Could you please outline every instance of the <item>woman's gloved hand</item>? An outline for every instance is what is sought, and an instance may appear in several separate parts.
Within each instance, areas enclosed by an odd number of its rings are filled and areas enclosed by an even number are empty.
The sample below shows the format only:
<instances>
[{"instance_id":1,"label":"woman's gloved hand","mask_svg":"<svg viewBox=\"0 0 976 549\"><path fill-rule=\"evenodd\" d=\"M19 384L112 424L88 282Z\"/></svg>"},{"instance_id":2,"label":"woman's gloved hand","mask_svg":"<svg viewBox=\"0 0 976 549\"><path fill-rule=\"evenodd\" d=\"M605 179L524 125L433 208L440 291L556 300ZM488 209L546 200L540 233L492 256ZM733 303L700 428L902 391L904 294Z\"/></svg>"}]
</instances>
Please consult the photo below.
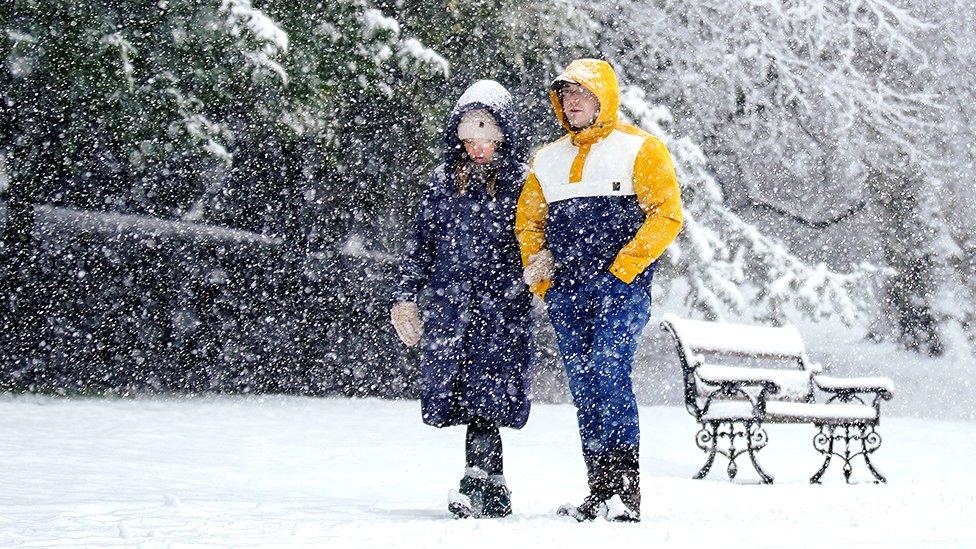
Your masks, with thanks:
<instances>
[{"instance_id":1,"label":"woman's gloved hand","mask_svg":"<svg viewBox=\"0 0 976 549\"><path fill-rule=\"evenodd\" d=\"M400 340L409 347L415 346L420 340L422 333L422 325L417 304L412 301L400 301L395 303L391 309L391 321Z\"/></svg>"},{"instance_id":2,"label":"woman's gloved hand","mask_svg":"<svg viewBox=\"0 0 976 549\"><path fill-rule=\"evenodd\" d=\"M527 285L533 285L543 281L552 279L555 273L555 263L553 254L547 249L543 249L529 257L529 260L523 272L523 279Z\"/></svg>"}]
</instances>

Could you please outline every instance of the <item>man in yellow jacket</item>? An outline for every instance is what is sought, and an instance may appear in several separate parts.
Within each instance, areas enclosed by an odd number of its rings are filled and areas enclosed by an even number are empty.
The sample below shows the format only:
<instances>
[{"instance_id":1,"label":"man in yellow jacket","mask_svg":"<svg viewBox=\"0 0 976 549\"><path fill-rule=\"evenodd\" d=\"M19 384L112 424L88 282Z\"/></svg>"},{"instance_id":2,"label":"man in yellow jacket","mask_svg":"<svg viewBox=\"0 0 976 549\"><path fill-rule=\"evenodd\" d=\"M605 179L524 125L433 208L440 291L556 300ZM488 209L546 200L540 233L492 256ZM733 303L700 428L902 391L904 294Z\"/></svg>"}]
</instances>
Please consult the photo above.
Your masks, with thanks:
<instances>
[{"instance_id":1,"label":"man in yellow jacket","mask_svg":"<svg viewBox=\"0 0 976 549\"><path fill-rule=\"evenodd\" d=\"M525 279L532 291L546 302L568 378L577 413L590 492L581 505L561 507L559 513L588 521L602 515L611 520L638 521L640 514L638 409L630 377L638 339L649 318L651 282L656 261L680 230L682 223L680 194L671 157L665 145L646 132L618 120L619 89L613 68L603 60L582 59L572 62L551 86L550 97L557 119L569 133L536 152L517 206L515 231L520 245Z\"/></svg>"}]
</instances>

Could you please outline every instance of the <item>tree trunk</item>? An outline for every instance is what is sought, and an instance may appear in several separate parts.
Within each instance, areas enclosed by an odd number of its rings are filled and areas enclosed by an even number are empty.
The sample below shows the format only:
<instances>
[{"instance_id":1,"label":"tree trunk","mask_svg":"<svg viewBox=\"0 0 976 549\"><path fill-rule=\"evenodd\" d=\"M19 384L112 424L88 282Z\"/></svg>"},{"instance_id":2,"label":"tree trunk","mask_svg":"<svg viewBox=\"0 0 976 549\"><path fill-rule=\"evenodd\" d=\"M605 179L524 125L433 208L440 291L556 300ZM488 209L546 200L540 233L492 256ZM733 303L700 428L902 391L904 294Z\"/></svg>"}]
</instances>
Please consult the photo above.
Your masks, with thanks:
<instances>
[{"instance_id":1,"label":"tree trunk","mask_svg":"<svg viewBox=\"0 0 976 549\"><path fill-rule=\"evenodd\" d=\"M933 297L936 293L937 254L934 243L938 230L934 213L926 210L922 175L902 156L898 167L870 168L867 181L878 218L879 238L882 254L887 264L896 271L886 282L881 297L880 324L890 326L887 334L881 329L875 330L874 337L892 336L907 349L933 356L941 355L943 351L940 322L933 308Z\"/></svg>"}]
</instances>

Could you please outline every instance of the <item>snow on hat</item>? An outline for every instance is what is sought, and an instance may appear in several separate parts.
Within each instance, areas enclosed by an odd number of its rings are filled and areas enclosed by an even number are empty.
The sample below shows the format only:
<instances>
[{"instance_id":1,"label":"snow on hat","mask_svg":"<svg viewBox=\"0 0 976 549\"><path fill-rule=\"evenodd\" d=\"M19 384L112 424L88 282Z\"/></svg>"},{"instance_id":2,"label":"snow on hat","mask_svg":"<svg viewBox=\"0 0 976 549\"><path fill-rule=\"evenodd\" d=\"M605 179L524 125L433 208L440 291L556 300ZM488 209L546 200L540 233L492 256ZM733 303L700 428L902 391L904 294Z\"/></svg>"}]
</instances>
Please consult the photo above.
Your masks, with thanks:
<instances>
[{"instance_id":1,"label":"snow on hat","mask_svg":"<svg viewBox=\"0 0 976 549\"><path fill-rule=\"evenodd\" d=\"M479 80L469 86L458 100L454 109L456 112L465 106L475 102L481 103L489 108L500 110L509 107L512 101L512 96L502 85L493 80Z\"/></svg>"},{"instance_id":2,"label":"snow on hat","mask_svg":"<svg viewBox=\"0 0 976 549\"><path fill-rule=\"evenodd\" d=\"M504 136L500 128L494 118L487 110L481 109L472 109L463 114L458 127L457 133L460 140L488 140L498 142L504 141Z\"/></svg>"}]
</instances>

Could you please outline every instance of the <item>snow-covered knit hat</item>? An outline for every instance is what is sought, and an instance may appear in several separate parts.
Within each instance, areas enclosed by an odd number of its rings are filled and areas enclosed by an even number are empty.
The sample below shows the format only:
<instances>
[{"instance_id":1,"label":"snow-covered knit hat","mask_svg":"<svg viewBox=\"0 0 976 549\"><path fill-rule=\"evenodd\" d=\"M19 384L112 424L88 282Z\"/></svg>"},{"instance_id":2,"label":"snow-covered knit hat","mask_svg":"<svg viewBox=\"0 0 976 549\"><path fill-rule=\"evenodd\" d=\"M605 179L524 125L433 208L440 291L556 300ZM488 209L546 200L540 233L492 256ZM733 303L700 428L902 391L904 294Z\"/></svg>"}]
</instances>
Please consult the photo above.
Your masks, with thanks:
<instances>
[{"instance_id":1,"label":"snow-covered knit hat","mask_svg":"<svg viewBox=\"0 0 976 549\"><path fill-rule=\"evenodd\" d=\"M481 109L472 109L463 114L459 124L457 133L460 140L488 140L498 142L504 141L504 136L499 126L492 115L487 110Z\"/></svg>"}]
</instances>

